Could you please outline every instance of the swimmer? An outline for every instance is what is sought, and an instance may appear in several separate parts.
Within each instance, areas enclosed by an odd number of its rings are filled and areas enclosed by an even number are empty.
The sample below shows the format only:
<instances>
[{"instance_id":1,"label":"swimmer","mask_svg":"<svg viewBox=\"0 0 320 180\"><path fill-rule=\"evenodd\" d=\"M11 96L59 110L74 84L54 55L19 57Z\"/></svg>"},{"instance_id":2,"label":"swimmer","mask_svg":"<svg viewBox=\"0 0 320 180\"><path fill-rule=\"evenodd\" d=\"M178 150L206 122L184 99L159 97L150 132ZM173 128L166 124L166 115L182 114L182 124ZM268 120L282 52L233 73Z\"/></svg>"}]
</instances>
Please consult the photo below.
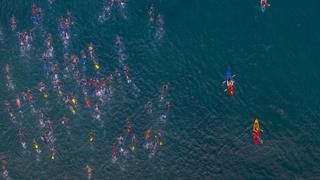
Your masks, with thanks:
<instances>
[{"instance_id":1,"label":"swimmer","mask_svg":"<svg viewBox=\"0 0 320 180\"><path fill-rule=\"evenodd\" d=\"M157 133L157 136L160 146L164 145L164 143L161 138L161 134L159 130Z\"/></svg>"},{"instance_id":2,"label":"swimmer","mask_svg":"<svg viewBox=\"0 0 320 180\"><path fill-rule=\"evenodd\" d=\"M47 93L45 84L42 82L40 82L38 86L39 90L42 94L45 99L49 98L48 97L48 93Z\"/></svg>"},{"instance_id":3,"label":"swimmer","mask_svg":"<svg viewBox=\"0 0 320 180\"><path fill-rule=\"evenodd\" d=\"M54 147L54 145L51 149L50 147L51 154L50 158L51 156L51 160L55 160L56 155L56 151Z\"/></svg>"},{"instance_id":4,"label":"swimmer","mask_svg":"<svg viewBox=\"0 0 320 180\"><path fill-rule=\"evenodd\" d=\"M79 60L78 56L74 55L73 56L72 54L71 59L73 65L77 65L77 64Z\"/></svg>"},{"instance_id":5,"label":"swimmer","mask_svg":"<svg viewBox=\"0 0 320 180\"><path fill-rule=\"evenodd\" d=\"M37 8L37 15L38 21L42 20L40 19L42 16L42 9L41 8Z\"/></svg>"},{"instance_id":6,"label":"swimmer","mask_svg":"<svg viewBox=\"0 0 320 180\"><path fill-rule=\"evenodd\" d=\"M145 136L147 141L150 139L150 135L151 135L152 128L150 127L147 131Z\"/></svg>"},{"instance_id":7,"label":"swimmer","mask_svg":"<svg viewBox=\"0 0 320 180\"><path fill-rule=\"evenodd\" d=\"M148 101L145 106L146 108L148 113L152 113L152 106L153 106L151 101Z\"/></svg>"},{"instance_id":8,"label":"swimmer","mask_svg":"<svg viewBox=\"0 0 320 180\"><path fill-rule=\"evenodd\" d=\"M115 68L115 74L119 82L121 79L121 75L117 68Z\"/></svg>"},{"instance_id":9,"label":"swimmer","mask_svg":"<svg viewBox=\"0 0 320 180\"><path fill-rule=\"evenodd\" d=\"M161 14L160 16L160 12L157 17L157 29L156 34L155 34L158 39L161 39L163 35L164 30L163 29L163 20Z\"/></svg>"},{"instance_id":10,"label":"swimmer","mask_svg":"<svg viewBox=\"0 0 320 180\"><path fill-rule=\"evenodd\" d=\"M90 99L86 97L85 96L86 108L90 109L91 108Z\"/></svg>"},{"instance_id":11,"label":"swimmer","mask_svg":"<svg viewBox=\"0 0 320 180\"><path fill-rule=\"evenodd\" d=\"M155 154L157 150L158 144L158 139L156 134L153 142L152 145L152 150L151 155L155 155Z\"/></svg>"},{"instance_id":12,"label":"swimmer","mask_svg":"<svg viewBox=\"0 0 320 180\"><path fill-rule=\"evenodd\" d=\"M12 16L11 21L11 27L12 31L15 31L16 27L16 23L17 25L15 17L16 16Z\"/></svg>"},{"instance_id":13,"label":"swimmer","mask_svg":"<svg viewBox=\"0 0 320 180\"><path fill-rule=\"evenodd\" d=\"M165 109L167 113L168 112L170 108L170 106L171 106L169 101L166 101L165 105Z\"/></svg>"},{"instance_id":14,"label":"swimmer","mask_svg":"<svg viewBox=\"0 0 320 180\"><path fill-rule=\"evenodd\" d=\"M15 116L12 112L12 110L9 102L7 101L5 101L6 110L9 114L10 118L14 124L15 123L16 123L15 119L17 118Z\"/></svg>"},{"instance_id":15,"label":"swimmer","mask_svg":"<svg viewBox=\"0 0 320 180\"><path fill-rule=\"evenodd\" d=\"M118 46L122 45L121 44L121 39L119 35L116 36L115 44Z\"/></svg>"},{"instance_id":16,"label":"swimmer","mask_svg":"<svg viewBox=\"0 0 320 180\"><path fill-rule=\"evenodd\" d=\"M120 0L120 4L122 8L125 8L125 1L124 0Z\"/></svg>"},{"instance_id":17,"label":"swimmer","mask_svg":"<svg viewBox=\"0 0 320 180\"><path fill-rule=\"evenodd\" d=\"M68 118L64 116L61 118L61 124L63 125L67 125L68 123Z\"/></svg>"},{"instance_id":18,"label":"swimmer","mask_svg":"<svg viewBox=\"0 0 320 180\"><path fill-rule=\"evenodd\" d=\"M31 42L33 40L34 36L34 31L32 30L30 30L29 34Z\"/></svg>"},{"instance_id":19,"label":"swimmer","mask_svg":"<svg viewBox=\"0 0 320 180\"><path fill-rule=\"evenodd\" d=\"M100 67L98 63L94 57L93 62L95 66L95 69L98 70L100 69Z\"/></svg>"},{"instance_id":20,"label":"swimmer","mask_svg":"<svg viewBox=\"0 0 320 180\"><path fill-rule=\"evenodd\" d=\"M149 13L148 11L149 15L149 21L152 23L154 20L154 6L152 3L149 9Z\"/></svg>"},{"instance_id":21,"label":"swimmer","mask_svg":"<svg viewBox=\"0 0 320 180\"><path fill-rule=\"evenodd\" d=\"M12 81L11 79L10 72L10 67L8 63L6 66L6 76L7 84L6 84L9 89L12 90L16 87L15 86Z\"/></svg>"},{"instance_id":22,"label":"swimmer","mask_svg":"<svg viewBox=\"0 0 320 180\"><path fill-rule=\"evenodd\" d=\"M10 68L9 64L6 64L6 73L8 77L10 73Z\"/></svg>"},{"instance_id":23,"label":"swimmer","mask_svg":"<svg viewBox=\"0 0 320 180\"><path fill-rule=\"evenodd\" d=\"M94 144L94 132L95 131L91 130L89 136L89 142L91 145Z\"/></svg>"},{"instance_id":24,"label":"swimmer","mask_svg":"<svg viewBox=\"0 0 320 180\"><path fill-rule=\"evenodd\" d=\"M36 153L40 154L38 153L41 153L41 151L38 144L34 138L33 140L33 145L36 152Z\"/></svg>"},{"instance_id":25,"label":"swimmer","mask_svg":"<svg viewBox=\"0 0 320 180\"><path fill-rule=\"evenodd\" d=\"M133 151L135 151L136 137L135 133L134 135L133 133L131 140L131 148L129 148Z\"/></svg>"},{"instance_id":26,"label":"swimmer","mask_svg":"<svg viewBox=\"0 0 320 180\"><path fill-rule=\"evenodd\" d=\"M2 160L2 175L4 179L8 179L9 178L7 168L7 161L6 160Z\"/></svg>"},{"instance_id":27,"label":"swimmer","mask_svg":"<svg viewBox=\"0 0 320 180\"><path fill-rule=\"evenodd\" d=\"M101 114L99 107L97 103L94 108L95 116L96 119L100 120L100 112Z\"/></svg>"},{"instance_id":28,"label":"swimmer","mask_svg":"<svg viewBox=\"0 0 320 180\"><path fill-rule=\"evenodd\" d=\"M101 77L100 79L101 85L101 89L104 91L107 85L106 80L106 78L105 77ZM109 79L111 81L110 86L112 83L112 78L113 80L112 75L113 74L110 74Z\"/></svg>"},{"instance_id":29,"label":"swimmer","mask_svg":"<svg viewBox=\"0 0 320 180\"><path fill-rule=\"evenodd\" d=\"M59 31L60 33L64 33L65 31L65 22L63 18L64 17L60 17L59 22Z\"/></svg>"},{"instance_id":30,"label":"swimmer","mask_svg":"<svg viewBox=\"0 0 320 180\"><path fill-rule=\"evenodd\" d=\"M61 89L61 85L60 85L56 88L58 88L58 95L61 96L63 95L63 93ZM60 81L59 80L59 82L60 82Z\"/></svg>"},{"instance_id":31,"label":"swimmer","mask_svg":"<svg viewBox=\"0 0 320 180\"><path fill-rule=\"evenodd\" d=\"M114 0L110 0L108 3L107 7L105 9L109 16L110 14L111 16L111 12L114 2Z\"/></svg>"},{"instance_id":32,"label":"swimmer","mask_svg":"<svg viewBox=\"0 0 320 180\"><path fill-rule=\"evenodd\" d=\"M23 149L25 150L27 148L25 140L25 137L22 131L21 130L20 128L19 130L19 134L18 134L20 141L21 144Z\"/></svg>"},{"instance_id":33,"label":"swimmer","mask_svg":"<svg viewBox=\"0 0 320 180\"><path fill-rule=\"evenodd\" d=\"M22 92L22 97L24 101L26 104L29 103L29 98L27 94L28 93Z\"/></svg>"},{"instance_id":34,"label":"swimmer","mask_svg":"<svg viewBox=\"0 0 320 180\"><path fill-rule=\"evenodd\" d=\"M132 129L130 122L128 120L127 125L127 132L130 133L131 133Z\"/></svg>"},{"instance_id":35,"label":"swimmer","mask_svg":"<svg viewBox=\"0 0 320 180\"><path fill-rule=\"evenodd\" d=\"M116 144L115 144L112 150L112 160L114 163L117 159L116 148Z\"/></svg>"},{"instance_id":36,"label":"swimmer","mask_svg":"<svg viewBox=\"0 0 320 180\"><path fill-rule=\"evenodd\" d=\"M118 144L121 148L122 147L124 138L121 136L120 135L117 139L118 140Z\"/></svg>"},{"instance_id":37,"label":"swimmer","mask_svg":"<svg viewBox=\"0 0 320 180\"><path fill-rule=\"evenodd\" d=\"M169 88L169 85L168 84L164 84L162 87L161 95L160 96L160 100L163 100L164 99Z\"/></svg>"},{"instance_id":38,"label":"swimmer","mask_svg":"<svg viewBox=\"0 0 320 180\"><path fill-rule=\"evenodd\" d=\"M28 98L30 102L31 104L33 99L33 94L31 90L28 90L27 93Z\"/></svg>"},{"instance_id":39,"label":"swimmer","mask_svg":"<svg viewBox=\"0 0 320 180\"><path fill-rule=\"evenodd\" d=\"M52 38L51 34L48 34L47 41L47 48L51 48L52 46Z\"/></svg>"},{"instance_id":40,"label":"swimmer","mask_svg":"<svg viewBox=\"0 0 320 180\"><path fill-rule=\"evenodd\" d=\"M74 107L70 105L69 108L70 112L75 115L76 113L76 111Z\"/></svg>"},{"instance_id":41,"label":"swimmer","mask_svg":"<svg viewBox=\"0 0 320 180\"><path fill-rule=\"evenodd\" d=\"M89 54L91 59L93 59L94 55L92 54L94 54L93 50L94 51L93 45L92 42L91 42L88 47Z\"/></svg>"},{"instance_id":42,"label":"swimmer","mask_svg":"<svg viewBox=\"0 0 320 180\"><path fill-rule=\"evenodd\" d=\"M130 80L129 74L127 68L128 67L124 67L124 70L123 71L125 75L125 77L128 83L131 83L131 78Z\"/></svg>"},{"instance_id":43,"label":"swimmer","mask_svg":"<svg viewBox=\"0 0 320 180\"><path fill-rule=\"evenodd\" d=\"M22 105L22 104L19 97L17 97L16 100L16 105L17 103L19 113L22 113L23 112Z\"/></svg>"},{"instance_id":44,"label":"swimmer","mask_svg":"<svg viewBox=\"0 0 320 180\"><path fill-rule=\"evenodd\" d=\"M29 36L27 32L25 32L24 35L24 44L27 45L28 48L30 46L29 41Z\"/></svg>"},{"instance_id":45,"label":"swimmer","mask_svg":"<svg viewBox=\"0 0 320 180\"><path fill-rule=\"evenodd\" d=\"M49 133L48 132L44 132L40 137L43 142L47 144L49 141Z\"/></svg>"},{"instance_id":46,"label":"swimmer","mask_svg":"<svg viewBox=\"0 0 320 180\"><path fill-rule=\"evenodd\" d=\"M7 81L10 81L10 68L9 64L6 64L6 77Z\"/></svg>"},{"instance_id":47,"label":"swimmer","mask_svg":"<svg viewBox=\"0 0 320 180\"><path fill-rule=\"evenodd\" d=\"M72 103L70 95L67 95L64 99L65 103L72 106Z\"/></svg>"},{"instance_id":48,"label":"swimmer","mask_svg":"<svg viewBox=\"0 0 320 180\"><path fill-rule=\"evenodd\" d=\"M68 54L64 54L64 64L65 66L69 65L69 60L70 62L69 55Z\"/></svg>"},{"instance_id":49,"label":"swimmer","mask_svg":"<svg viewBox=\"0 0 320 180\"><path fill-rule=\"evenodd\" d=\"M75 97L72 97L71 101L73 105L76 105L77 102Z\"/></svg>"},{"instance_id":50,"label":"swimmer","mask_svg":"<svg viewBox=\"0 0 320 180\"><path fill-rule=\"evenodd\" d=\"M43 128L45 127L44 119L44 115L43 112L39 111L38 115L40 127Z\"/></svg>"},{"instance_id":51,"label":"swimmer","mask_svg":"<svg viewBox=\"0 0 320 180\"><path fill-rule=\"evenodd\" d=\"M158 23L158 30L162 30L163 24L163 20L161 15L160 14L159 12L157 17Z\"/></svg>"},{"instance_id":52,"label":"swimmer","mask_svg":"<svg viewBox=\"0 0 320 180\"><path fill-rule=\"evenodd\" d=\"M33 4L32 7L32 13L34 16L37 12L37 9L35 4Z\"/></svg>"},{"instance_id":53,"label":"swimmer","mask_svg":"<svg viewBox=\"0 0 320 180\"><path fill-rule=\"evenodd\" d=\"M67 10L67 21L71 24L73 24L73 19L72 14L70 10Z\"/></svg>"},{"instance_id":54,"label":"swimmer","mask_svg":"<svg viewBox=\"0 0 320 180\"><path fill-rule=\"evenodd\" d=\"M120 152L121 154L125 154L126 152L123 147L124 142L124 138L121 136L120 136L116 139L118 140L118 144L120 148Z\"/></svg>"},{"instance_id":55,"label":"swimmer","mask_svg":"<svg viewBox=\"0 0 320 180\"><path fill-rule=\"evenodd\" d=\"M86 55L84 50L81 50L81 64L85 65L86 63Z\"/></svg>"},{"instance_id":56,"label":"swimmer","mask_svg":"<svg viewBox=\"0 0 320 180\"><path fill-rule=\"evenodd\" d=\"M51 132L53 129L53 124L51 120L50 119L49 117L47 121L48 128Z\"/></svg>"},{"instance_id":57,"label":"swimmer","mask_svg":"<svg viewBox=\"0 0 320 180\"><path fill-rule=\"evenodd\" d=\"M86 97L88 94L88 90L84 87L83 86L82 91L83 95ZM85 87L86 82L82 81L82 82Z\"/></svg>"},{"instance_id":58,"label":"swimmer","mask_svg":"<svg viewBox=\"0 0 320 180\"><path fill-rule=\"evenodd\" d=\"M86 169L88 174L88 180L91 180L92 179L93 169L88 165L86 165Z\"/></svg>"},{"instance_id":59,"label":"swimmer","mask_svg":"<svg viewBox=\"0 0 320 180\"><path fill-rule=\"evenodd\" d=\"M113 82L113 77L111 73L110 76L108 78L110 86L111 86ZM106 83L106 82L105 81L105 83ZM105 86L106 86L106 85L105 84Z\"/></svg>"},{"instance_id":60,"label":"swimmer","mask_svg":"<svg viewBox=\"0 0 320 180\"><path fill-rule=\"evenodd\" d=\"M17 35L20 41L20 46L23 46L24 45L23 38L23 37L22 33L18 32L17 31Z\"/></svg>"}]
</instances>

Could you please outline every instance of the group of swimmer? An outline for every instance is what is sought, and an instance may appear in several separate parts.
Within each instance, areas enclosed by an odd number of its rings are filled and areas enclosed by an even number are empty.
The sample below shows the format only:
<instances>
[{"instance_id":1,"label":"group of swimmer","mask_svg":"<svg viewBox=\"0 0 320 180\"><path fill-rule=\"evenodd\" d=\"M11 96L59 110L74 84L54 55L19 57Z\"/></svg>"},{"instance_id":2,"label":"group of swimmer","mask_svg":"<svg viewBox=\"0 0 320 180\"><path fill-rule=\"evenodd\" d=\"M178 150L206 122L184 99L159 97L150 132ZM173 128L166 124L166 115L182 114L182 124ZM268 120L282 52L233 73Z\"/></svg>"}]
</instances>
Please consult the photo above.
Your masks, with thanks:
<instances>
[{"instance_id":1,"label":"group of swimmer","mask_svg":"<svg viewBox=\"0 0 320 180\"><path fill-rule=\"evenodd\" d=\"M42 27L42 16L43 16L41 8L38 7L34 4L33 4L31 9L32 11L31 20L32 18L33 23L39 26L40 27Z\"/></svg>"},{"instance_id":2,"label":"group of swimmer","mask_svg":"<svg viewBox=\"0 0 320 180\"><path fill-rule=\"evenodd\" d=\"M10 100L5 101L5 107L10 119L18 130L18 135L19 141L24 152L28 150L28 141L23 130L25 128L23 119L25 119L27 114L36 117L40 136L33 136L30 140L37 161L40 161L41 152L48 152L49 159L53 161L57 160L58 150L55 144L57 140L55 134L55 128L61 127L53 120L49 116L53 98L58 98L58 103L68 110L70 114L64 113L59 119L59 123L70 133L70 127L69 123L72 117L76 118L83 108L85 113L90 113L93 120L103 123L103 107L112 96L117 85L121 84L124 78L128 88L135 96L139 95L140 91L129 73L129 67L126 61L128 56L125 53L125 46L120 36L115 35L115 49L118 59L118 67L114 68L114 71L106 71L100 64L95 52L94 44L90 42L87 47L80 51L80 55L73 54L69 54L68 44L71 34L70 30L73 23L73 18L71 12L67 11L67 17L61 17L58 23L58 32L64 46L63 65L54 60L54 43L52 35L44 30L43 25L43 13L42 9L33 4L31 8L31 19L36 26L30 30L22 33L17 32L20 42L21 48L30 50L31 42L36 34L41 33L46 48L40 59L43 64L44 75L45 80L39 82L36 88L39 92L34 92L34 88L28 88L21 92L16 92L14 81L14 77L11 76L11 69L8 63L5 68L6 80L8 90L17 94L15 100L16 107L12 107ZM158 150L164 143L161 128L168 116L170 104L167 95L169 84L165 83L161 88L159 100L160 114L157 119L158 123L150 124L145 134L145 142L143 146L146 150L150 151L150 158L154 156ZM112 162L120 164L122 160L126 159L129 151L136 152L138 136L133 127L131 122L127 119L127 125L125 134L117 137L112 149ZM116 2L123 10L126 3L122 0L110 0L107 7L111 10ZM95 130L91 129L89 133L89 143L92 148L95 143ZM63 86L65 81L71 81L75 84L76 90L71 91ZM3 159L2 174L5 179L9 179L7 168L7 162ZM88 179L92 179L93 173L93 167L87 163L86 167ZM149 115L153 113L152 101L148 101L145 106L146 111ZM11 17L11 27L12 31L16 31L17 27L17 22L15 16ZM162 19L159 13L158 18L158 27L162 28ZM52 88L56 95L49 94ZM113 76L117 80L115 86L113 82ZM93 76L91 72L96 72Z\"/></svg>"},{"instance_id":3,"label":"group of swimmer","mask_svg":"<svg viewBox=\"0 0 320 180\"><path fill-rule=\"evenodd\" d=\"M163 19L160 13L161 12L159 12L156 19L156 34L155 34L158 39L160 39L163 35L164 30L163 27ZM149 22L152 27L153 27L153 26L155 22L155 11L154 4L151 4L148 11L149 18Z\"/></svg>"},{"instance_id":4,"label":"group of swimmer","mask_svg":"<svg viewBox=\"0 0 320 180\"><path fill-rule=\"evenodd\" d=\"M125 0L107 0L103 8L102 14L100 15L98 20L102 23L103 22L109 19L111 15L115 5L119 7L119 10L124 19L127 19L126 15L124 11L125 11L126 5Z\"/></svg>"},{"instance_id":5,"label":"group of swimmer","mask_svg":"<svg viewBox=\"0 0 320 180\"><path fill-rule=\"evenodd\" d=\"M67 16L66 18L62 17L60 17L59 24L59 34L62 40L65 47L67 47L69 43L70 35L70 30L73 23L73 20L71 11L68 10L67 12Z\"/></svg>"}]
</instances>

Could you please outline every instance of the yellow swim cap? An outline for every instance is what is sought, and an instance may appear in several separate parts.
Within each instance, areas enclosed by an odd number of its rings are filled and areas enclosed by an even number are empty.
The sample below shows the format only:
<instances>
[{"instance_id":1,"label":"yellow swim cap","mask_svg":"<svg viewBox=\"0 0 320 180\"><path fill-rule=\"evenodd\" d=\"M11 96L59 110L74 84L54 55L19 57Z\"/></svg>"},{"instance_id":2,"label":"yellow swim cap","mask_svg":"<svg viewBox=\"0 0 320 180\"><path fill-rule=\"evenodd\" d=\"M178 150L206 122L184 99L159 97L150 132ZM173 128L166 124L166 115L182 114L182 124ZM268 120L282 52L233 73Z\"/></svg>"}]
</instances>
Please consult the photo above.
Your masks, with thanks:
<instances>
[{"instance_id":1,"label":"yellow swim cap","mask_svg":"<svg viewBox=\"0 0 320 180\"><path fill-rule=\"evenodd\" d=\"M38 149L38 144L33 145L35 146L35 149Z\"/></svg>"},{"instance_id":2,"label":"yellow swim cap","mask_svg":"<svg viewBox=\"0 0 320 180\"><path fill-rule=\"evenodd\" d=\"M75 113L75 110L73 109L70 110L72 111L70 112Z\"/></svg>"},{"instance_id":3,"label":"yellow swim cap","mask_svg":"<svg viewBox=\"0 0 320 180\"><path fill-rule=\"evenodd\" d=\"M76 104L76 99L74 97L72 100L73 104Z\"/></svg>"},{"instance_id":4,"label":"yellow swim cap","mask_svg":"<svg viewBox=\"0 0 320 180\"><path fill-rule=\"evenodd\" d=\"M93 142L93 137L90 137L90 142Z\"/></svg>"},{"instance_id":5,"label":"yellow swim cap","mask_svg":"<svg viewBox=\"0 0 320 180\"><path fill-rule=\"evenodd\" d=\"M46 93L45 92L43 96L45 97L43 98L48 98L48 94Z\"/></svg>"},{"instance_id":6,"label":"yellow swim cap","mask_svg":"<svg viewBox=\"0 0 320 180\"><path fill-rule=\"evenodd\" d=\"M99 64L95 65L96 69L99 69L101 67L98 65Z\"/></svg>"},{"instance_id":7,"label":"yellow swim cap","mask_svg":"<svg viewBox=\"0 0 320 180\"><path fill-rule=\"evenodd\" d=\"M160 141L160 144L161 146L165 144L164 143L163 141Z\"/></svg>"},{"instance_id":8,"label":"yellow swim cap","mask_svg":"<svg viewBox=\"0 0 320 180\"><path fill-rule=\"evenodd\" d=\"M55 160L55 154L52 154L51 159L54 160Z\"/></svg>"}]
</instances>

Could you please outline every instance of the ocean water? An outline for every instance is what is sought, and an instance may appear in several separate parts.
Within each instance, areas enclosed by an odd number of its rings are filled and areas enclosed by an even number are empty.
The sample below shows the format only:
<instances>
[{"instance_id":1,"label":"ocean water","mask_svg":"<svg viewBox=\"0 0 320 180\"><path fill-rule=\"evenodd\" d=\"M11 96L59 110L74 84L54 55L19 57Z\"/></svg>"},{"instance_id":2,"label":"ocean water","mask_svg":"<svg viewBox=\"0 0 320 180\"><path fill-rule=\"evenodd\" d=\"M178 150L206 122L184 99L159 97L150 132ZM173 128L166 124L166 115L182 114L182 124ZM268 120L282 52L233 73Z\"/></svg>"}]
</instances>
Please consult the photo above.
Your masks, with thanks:
<instances>
[{"instance_id":1,"label":"ocean water","mask_svg":"<svg viewBox=\"0 0 320 180\"><path fill-rule=\"evenodd\" d=\"M0 84L1 116L0 127L1 133L0 158L7 161L7 169L11 179L86 179L88 175L85 167L88 163L93 169L93 179L297 179L317 179L320 175L319 100L318 95L319 80L320 39L317 7L315 2L305 3L289 3L273 1L265 13L260 12L259 1L183 1L177 0L141 1L125 0L125 9L115 3L110 14L103 19L99 18L103 13L107 0L34 1L43 10L43 27L33 24L31 18L32 0L0 0L0 61L1 73ZM63 90L66 94L73 92L78 98L77 114L73 116L52 87L52 72L47 76L43 68L42 53L46 51L45 38L52 33L54 53L49 61L58 64L60 78L64 69L63 57L65 53L79 55L83 48L89 57L87 47L91 41L94 45L94 53L103 71L102 76L114 75L113 94L108 96L101 107L101 122L92 118L92 112L85 111L83 97L79 87L72 78L62 79ZM41 141L40 136L44 130L39 127L38 116L27 103L23 103L23 118L14 100L28 89L33 91L35 102L35 107L42 110L47 118L53 120L55 143L57 158L51 161L49 146ZM68 47L64 47L58 32L59 17L66 16L67 9L72 12L74 22L70 31L70 41ZM157 131L161 132L164 145L158 146L154 155L146 147L145 132L152 127L152 137ZM15 33L28 31L32 29L35 35L30 49L24 52L20 50L19 39ZM169 83L169 89L164 101L169 101L171 105L166 121L161 121L160 116L163 109L163 102L159 100L163 83ZM253 145L251 126L255 118L259 118L261 123L263 144ZM112 163L112 152L118 136L124 136L126 140L124 145L128 152L127 156L120 155L117 148L118 160ZM226 71L231 71L235 75L235 96L228 96L222 83L225 79ZM148 9L153 2L155 10L155 16L160 12L163 19L163 32L157 33L157 23L149 24ZM124 62L119 62L119 57L116 52L115 39L118 34L121 38L126 50ZM127 65L132 82L127 84L121 71L121 81L116 81L115 68L121 69L123 64ZM130 143L130 136L126 132L127 120L132 126L132 130L137 136L136 151L132 152L128 147ZM49 97L46 104L37 87L42 80L47 86ZM10 76L15 88L10 90L7 85L5 64L10 64ZM18 136L19 128L24 132L27 149L23 151ZM91 62L86 64L87 68L86 76L90 78L97 76ZM11 121L5 106L6 101L11 104L12 111L16 116L16 122ZM42 153L37 157L32 144L33 137L38 141ZM16 31L11 31L10 20L13 14L17 19ZM95 131L95 145L89 145L89 130ZM149 100L153 103L153 111L150 115L146 112L145 105ZM69 128L64 127L60 121L62 115L69 118Z\"/></svg>"}]
</instances>

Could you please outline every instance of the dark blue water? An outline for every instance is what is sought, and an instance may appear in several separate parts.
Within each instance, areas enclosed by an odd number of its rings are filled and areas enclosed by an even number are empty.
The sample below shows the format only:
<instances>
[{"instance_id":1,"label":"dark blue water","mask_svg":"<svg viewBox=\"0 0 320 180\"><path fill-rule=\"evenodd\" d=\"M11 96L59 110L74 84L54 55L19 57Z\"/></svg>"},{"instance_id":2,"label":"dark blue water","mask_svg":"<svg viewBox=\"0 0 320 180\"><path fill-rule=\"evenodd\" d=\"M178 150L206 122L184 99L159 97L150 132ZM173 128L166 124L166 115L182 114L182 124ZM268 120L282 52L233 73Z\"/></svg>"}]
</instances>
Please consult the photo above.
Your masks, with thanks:
<instances>
[{"instance_id":1,"label":"dark blue water","mask_svg":"<svg viewBox=\"0 0 320 180\"><path fill-rule=\"evenodd\" d=\"M31 22L31 8L33 1L1 0L0 5L0 50L1 76L0 81L1 119L0 127L1 133L0 158L7 161L7 169L12 179L84 179L88 178L86 164L93 168L93 179L250 179L317 179L320 175L319 164L319 102L318 93L319 81L319 32L317 3L271 1L265 13L261 13L258 1L165 1L125 1L125 9L114 3L111 15L99 19L107 2L102 0L88 1L36 1L36 5L43 10L43 28ZM86 51L88 60L86 78L98 77L87 51L90 42L94 43L94 54L101 67L103 78L112 74L114 79L112 84L113 94L107 93L101 106L101 120L94 119L93 108L89 113L85 108L85 103L80 87L73 77L63 78L63 54L80 56L81 49ZM45 130L40 128L38 114L33 112L29 105L23 102L24 113L19 114L15 99L28 89L33 91L36 110L43 110L45 117L53 121L54 146L57 152L55 161L50 159L50 145L42 142L40 136ZM52 70L47 76L43 68L42 54L47 49L45 41L49 33L52 34L54 53L49 62L58 64L64 95L59 97L54 89ZM66 15L67 9L72 12L74 22L70 31L70 41L68 47L64 47L58 31L59 18ZM29 51L21 52L17 32L24 32L33 29L35 36ZM231 71L235 76L235 95L231 96L225 93L223 83L226 71ZM263 144L254 145L252 138L252 124L255 118L259 118L261 123ZM153 2L155 10L155 20L159 11L163 19L163 31L157 33L157 23L149 24L148 9ZM121 154L117 145L117 162L112 162L112 151L118 136L125 137L123 148L128 151L127 155ZM62 99L72 91L75 95L78 102L74 116ZM116 52L115 39L119 35L125 47L123 63L119 62L119 56ZM156 139L156 132L161 132L163 145L158 144L155 153L145 147L146 143L152 144ZM42 80L47 86L49 96L48 100L42 98L37 86ZM10 64L10 74L14 89L7 87L5 64ZM27 150L22 149L18 136L20 128L25 135ZM165 120L161 120L165 100L171 103L170 109ZM164 101L160 101L161 90L164 83L169 83L169 89ZM12 121L5 107L5 102L9 102L17 121ZM133 132L137 137L135 152L130 150L130 139ZM132 83L127 83L122 69L125 64L128 68ZM35 137L42 151L37 157L32 142ZM10 21L13 14L16 18L17 26L15 31L11 32ZM91 129L95 132L94 145L89 145L89 135ZM148 114L145 105L149 100L153 106L153 112ZM60 120L64 115L69 119L68 127L63 126ZM115 67L121 71L121 81L116 80ZM152 127L151 140L146 141L145 134ZM91 93L92 105L99 102L98 98ZM132 133L128 133L126 128L129 121L132 127Z\"/></svg>"}]
</instances>

